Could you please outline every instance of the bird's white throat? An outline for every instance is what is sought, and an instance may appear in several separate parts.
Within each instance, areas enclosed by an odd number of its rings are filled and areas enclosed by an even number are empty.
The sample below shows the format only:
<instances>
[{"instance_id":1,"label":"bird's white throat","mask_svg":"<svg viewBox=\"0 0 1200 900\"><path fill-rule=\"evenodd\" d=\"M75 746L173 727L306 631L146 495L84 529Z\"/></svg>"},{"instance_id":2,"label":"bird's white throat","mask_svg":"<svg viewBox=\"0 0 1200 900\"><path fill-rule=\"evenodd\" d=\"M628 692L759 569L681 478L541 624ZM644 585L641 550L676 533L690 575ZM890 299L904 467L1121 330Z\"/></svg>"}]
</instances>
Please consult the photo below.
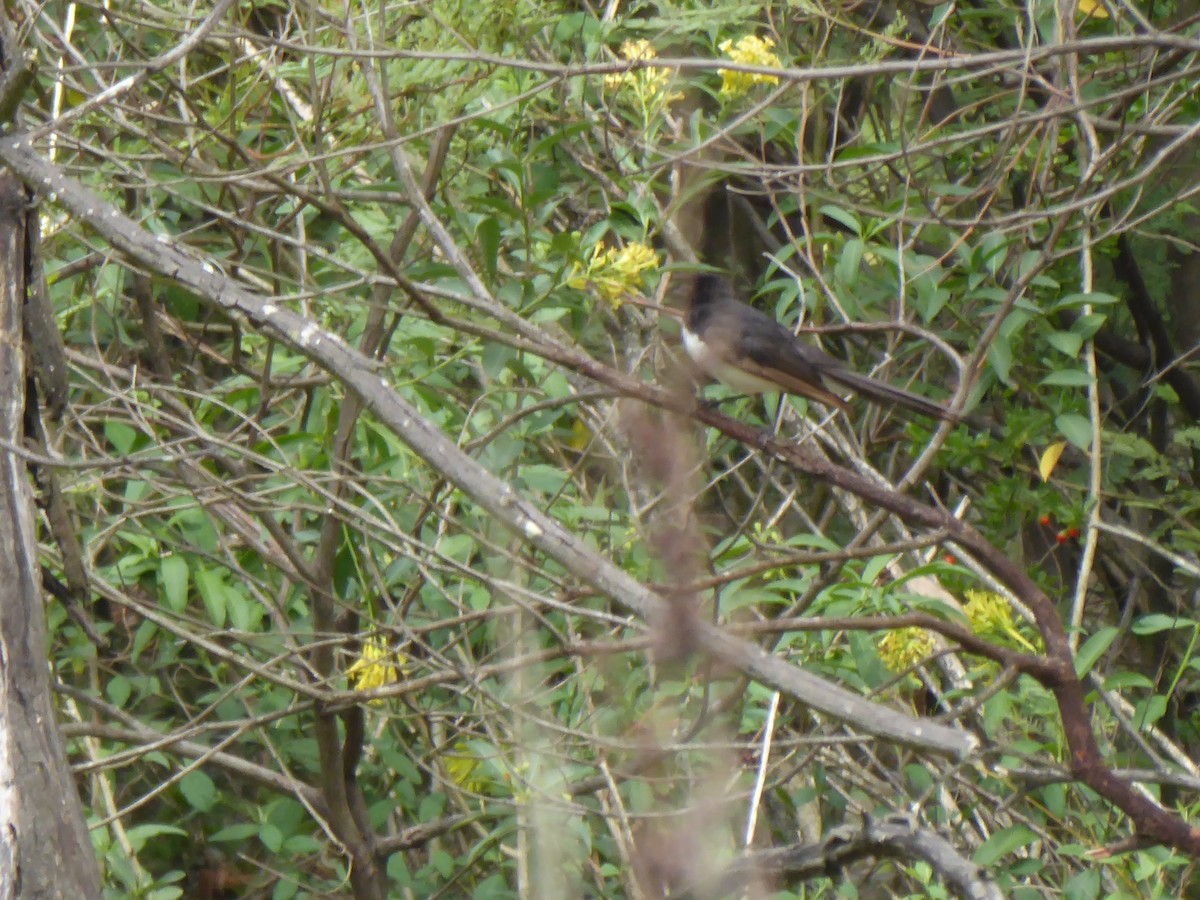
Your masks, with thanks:
<instances>
[{"instance_id":1,"label":"bird's white throat","mask_svg":"<svg viewBox=\"0 0 1200 900\"><path fill-rule=\"evenodd\" d=\"M700 337L684 327L681 330L682 343L687 354L700 369L737 391L748 394L755 394L770 391L780 391L779 386L767 380L751 374L731 364L722 361Z\"/></svg>"}]
</instances>

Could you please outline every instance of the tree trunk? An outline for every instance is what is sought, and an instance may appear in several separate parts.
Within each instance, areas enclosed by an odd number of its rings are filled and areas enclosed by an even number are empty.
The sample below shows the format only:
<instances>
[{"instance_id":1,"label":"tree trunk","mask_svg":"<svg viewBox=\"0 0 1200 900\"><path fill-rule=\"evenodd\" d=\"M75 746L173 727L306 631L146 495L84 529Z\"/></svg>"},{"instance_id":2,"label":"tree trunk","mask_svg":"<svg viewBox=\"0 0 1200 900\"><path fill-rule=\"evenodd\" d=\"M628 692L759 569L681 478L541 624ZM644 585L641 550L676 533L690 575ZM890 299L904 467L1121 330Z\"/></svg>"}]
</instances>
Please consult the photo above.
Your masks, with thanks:
<instances>
[{"instance_id":1,"label":"tree trunk","mask_svg":"<svg viewBox=\"0 0 1200 900\"><path fill-rule=\"evenodd\" d=\"M27 396L22 324L26 287L26 255L36 249L26 247L26 216L34 215L22 185L14 176L0 173L0 473L0 660L0 898L83 899L101 897L99 873L76 788L58 729L52 702L40 574L35 545L31 498L24 461L6 448L23 446Z\"/></svg>"}]
</instances>

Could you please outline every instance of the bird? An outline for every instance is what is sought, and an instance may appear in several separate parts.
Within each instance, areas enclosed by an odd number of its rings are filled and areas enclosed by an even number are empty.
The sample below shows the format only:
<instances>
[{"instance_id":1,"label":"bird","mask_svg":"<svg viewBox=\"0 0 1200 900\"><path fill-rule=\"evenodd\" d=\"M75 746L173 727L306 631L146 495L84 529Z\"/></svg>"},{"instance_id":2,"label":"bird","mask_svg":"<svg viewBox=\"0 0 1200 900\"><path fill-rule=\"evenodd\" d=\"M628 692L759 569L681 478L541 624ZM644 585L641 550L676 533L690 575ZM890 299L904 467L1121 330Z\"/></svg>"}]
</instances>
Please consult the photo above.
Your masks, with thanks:
<instances>
[{"instance_id":1,"label":"bird","mask_svg":"<svg viewBox=\"0 0 1200 900\"><path fill-rule=\"evenodd\" d=\"M779 392L802 396L839 410L848 410L847 400L829 388L830 384L847 388L879 404L894 404L935 419L956 422L963 418L935 401L851 370L845 363L800 339L772 317L738 300L728 279L720 274L707 272L695 274L688 294L681 333L684 350L701 371L744 394Z\"/></svg>"}]
</instances>

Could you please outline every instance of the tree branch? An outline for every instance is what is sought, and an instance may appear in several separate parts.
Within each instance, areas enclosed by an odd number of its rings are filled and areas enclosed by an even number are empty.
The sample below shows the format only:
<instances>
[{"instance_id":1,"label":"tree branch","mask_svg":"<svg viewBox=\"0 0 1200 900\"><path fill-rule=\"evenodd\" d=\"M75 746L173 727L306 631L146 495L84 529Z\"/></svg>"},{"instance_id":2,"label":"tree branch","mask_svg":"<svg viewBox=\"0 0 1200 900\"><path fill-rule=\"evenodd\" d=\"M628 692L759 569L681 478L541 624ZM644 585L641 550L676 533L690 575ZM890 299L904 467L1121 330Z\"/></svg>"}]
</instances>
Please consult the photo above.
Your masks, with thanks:
<instances>
[{"instance_id":1,"label":"tree branch","mask_svg":"<svg viewBox=\"0 0 1200 900\"><path fill-rule=\"evenodd\" d=\"M473 498L501 523L583 580L645 620L655 622L670 614L662 598L590 549L587 544L467 456L393 390L376 372L376 364L313 322L244 287L205 260L199 260L163 235L153 236L112 206L36 154L26 136L0 139L0 158L34 189L49 195L79 219L97 230L129 258L182 284L202 299L246 320L284 341L340 379L421 458ZM765 653L757 645L730 635L709 623L695 623L699 645L719 661L789 695L826 714L875 735L913 747L961 756L974 751L978 739L965 731L920 720L875 703ZM664 391L652 389L664 405L680 405Z\"/></svg>"}]
</instances>

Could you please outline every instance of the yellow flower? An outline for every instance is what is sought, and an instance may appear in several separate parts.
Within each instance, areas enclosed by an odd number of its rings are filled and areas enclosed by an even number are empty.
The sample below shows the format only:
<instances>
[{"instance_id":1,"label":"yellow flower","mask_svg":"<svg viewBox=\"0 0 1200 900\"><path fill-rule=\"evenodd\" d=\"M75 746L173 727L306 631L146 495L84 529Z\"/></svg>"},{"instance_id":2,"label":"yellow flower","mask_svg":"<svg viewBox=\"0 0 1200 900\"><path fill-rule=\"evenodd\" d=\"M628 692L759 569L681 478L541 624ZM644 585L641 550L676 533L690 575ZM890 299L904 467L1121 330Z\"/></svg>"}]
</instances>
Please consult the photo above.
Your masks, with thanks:
<instances>
[{"instance_id":1,"label":"yellow flower","mask_svg":"<svg viewBox=\"0 0 1200 900\"><path fill-rule=\"evenodd\" d=\"M649 108L659 102L669 103L682 97L682 93L668 93L667 89L672 76L672 71L663 67L651 66L623 72L610 73L604 77L604 84L607 89L614 91L625 89L631 91L643 108ZM649 60L656 58L656 50L647 40L624 41L619 52L620 57L629 62Z\"/></svg>"},{"instance_id":2,"label":"yellow flower","mask_svg":"<svg viewBox=\"0 0 1200 900\"><path fill-rule=\"evenodd\" d=\"M576 273L567 281L570 286L580 289L590 285L615 308L624 295L640 290L645 284L644 273L648 270L657 267L659 263L658 254L648 245L640 243L631 243L622 248L606 248L600 244L596 246L585 270L580 271L577 265Z\"/></svg>"},{"instance_id":3,"label":"yellow flower","mask_svg":"<svg viewBox=\"0 0 1200 900\"><path fill-rule=\"evenodd\" d=\"M1096 18L1108 18L1109 14L1106 8L1097 0L1078 0L1077 4L1077 8L1079 12L1085 15L1090 15Z\"/></svg>"},{"instance_id":4,"label":"yellow flower","mask_svg":"<svg viewBox=\"0 0 1200 900\"><path fill-rule=\"evenodd\" d=\"M656 58L656 52L652 45L646 40L636 40L634 41L624 41L619 51L619 55L623 60L631 62L649 60ZM631 80L633 76L647 72L664 71L655 66L651 68L611 73L604 77L604 83L607 88L618 89Z\"/></svg>"},{"instance_id":5,"label":"yellow flower","mask_svg":"<svg viewBox=\"0 0 1200 900\"><path fill-rule=\"evenodd\" d=\"M991 592L978 590L969 590L964 593L968 601L964 610L973 630L979 633L1003 633L1013 626L1011 610L1006 601L999 595Z\"/></svg>"},{"instance_id":6,"label":"yellow flower","mask_svg":"<svg viewBox=\"0 0 1200 900\"><path fill-rule=\"evenodd\" d=\"M347 671L347 677L356 690L364 691L374 689L396 682L399 678L399 667L404 661L402 656L389 650L385 642L380 637L372 637L363 642L360 656ZM370 702L377 705L382 703L382 699L377 699Z\"/></svg>"},{"instance_id":7,"label":"yellow flower","mask_svg":"<svg viewBox=\"0 0 1200 900\"><path fill-rule=\"evenodd\" d=\"M734 62L744 65L751 65L767 67L783 67L777 54L773 52L774 42L771 38L760 38L754 35L746 35L736 41L726 40L719 45L719 49ZM721 96L736 96L746 93L754 84L778 84L779 78L773 75L761 74L719 69L718 73L722 78Z\"/></svg>"},{"instance_id":8,"label":"yellow flower","mask_svg":"<svg viewBox=\"0 0 1200 900\"><path fill-rule=\"evenodd\" d=\"M659 261L657 252L647 245L639 242L634 242L627 245L619 250L613 262L613 268L624 276L631 283L636 282L639 286L643 284L642 273L658 266Z\"/></svg>"},{"instance_id":9,"label":"yellow flower","mask_svg":"<svg viewBox=\"0 0 1200 900\"><path fill-rule=\"evenodd\" d=\"M903 628L890 631L879 641L878 648L880 657L889 670L896 672L905 671L930 655L934 648L933 636L930 632L919 628Z\"/></svg>"},{"instance_id":10,"label":"yellow flower","mask_svg":"<svg viewBox=\"0 0 1200 900\"><path fill-rule=\"evenodd\" d=\"M1011 608L1004 598L993 592L977 590L967 590L965 594L967 601L964 611L973 630L979 634L1005 638L1031 652L1035 651L1035 646L1020 633L1018 626L1013 617Z\"/></svg>"},{"instance_id":11,"label":"yellow flower","mask_svg":"<svg viewBox=\"0 0 1200 900\"><path fill-rule=\"evenodd\" d=\"M471 750L466 743L461 741L454 744L455 753L445 755L443 764L448 778L471 793L483 793L487 787L487 781L483 776L482 763L477 757L471 754Z\"/></svg>"},{"instance_id":12,"label":"yellow flower","mask_svg":"<svg viewBox=\"0 0 1200 900\"><path fill-rule=\"evenodd\" d=\"M580 452L584 450L591 444L593 437L593 433L585 421L578 417L573 420L570 431L570 435L567 441L567 445L573 450Z\"/></svg>"}]
</instances>

